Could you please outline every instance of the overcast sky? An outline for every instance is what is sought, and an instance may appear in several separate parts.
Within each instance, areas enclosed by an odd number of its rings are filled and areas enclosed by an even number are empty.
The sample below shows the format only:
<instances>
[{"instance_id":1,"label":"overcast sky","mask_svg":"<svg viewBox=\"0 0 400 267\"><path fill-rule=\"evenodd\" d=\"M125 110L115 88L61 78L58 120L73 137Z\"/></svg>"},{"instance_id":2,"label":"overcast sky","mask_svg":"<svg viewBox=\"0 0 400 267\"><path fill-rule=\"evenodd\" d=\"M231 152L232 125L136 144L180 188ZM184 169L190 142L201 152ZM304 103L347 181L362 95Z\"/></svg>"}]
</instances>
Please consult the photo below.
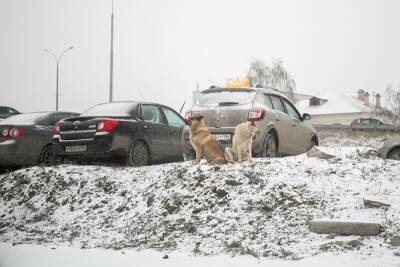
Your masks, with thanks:
<instances>
[{"instance_id":1,"label":"overcast sky","mask_svg":"<svg viewBox=\"0 0 400 267\"><path fill-rule=\"evenodd\" d=\"M114 80L115 100L141 100L143 96L146 100L158 102L171 106L178 111L184 100L191 101L191 93L199 82L201 90L215 83L222 84L226 78L246 75L250 60L257 58L269 64L273 58L281 57L287 69L295 78L298 92L339 92L352 93L361 88L374 92L383 91L388 84L399 84L400 77L400 0L361 0L357 1L291 0L269 0L115 0L115 73ZM80 112L94 104L108 101L111 0L0 0L0 105L12 106L24 112L55 109L55 60L43 51L44 47L58 54L73 44L74 49L65 54L60 64L60 109Z\"/></svg>"}]
</instances>

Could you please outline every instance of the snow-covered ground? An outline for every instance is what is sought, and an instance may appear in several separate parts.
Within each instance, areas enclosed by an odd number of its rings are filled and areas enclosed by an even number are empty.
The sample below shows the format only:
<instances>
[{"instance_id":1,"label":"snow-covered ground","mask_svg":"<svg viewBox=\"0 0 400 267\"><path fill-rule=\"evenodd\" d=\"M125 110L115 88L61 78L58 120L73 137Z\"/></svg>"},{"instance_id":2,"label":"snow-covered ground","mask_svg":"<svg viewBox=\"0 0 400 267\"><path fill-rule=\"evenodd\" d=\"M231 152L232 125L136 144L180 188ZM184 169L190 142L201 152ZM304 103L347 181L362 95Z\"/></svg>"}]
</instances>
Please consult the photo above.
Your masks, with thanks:
<instances>
[{"instance_id":1,"label":"snow-covered ground","mask_svg":"<svg viewBox=\"0 0 400 267\"><path fill-rule=\"evenodd\" d=\"M337 157L327 160L301 155L292 157L268 159L255 159L250 163L211 166L206 164L176 163L139 168L80 166L33 167L0 176L0 242L0 266L26 266L20 255L32 255L32 259L49 258L64 259L68 263L48 266L79 266L72 260L82 258L99 260L99 267L110 257L123 265L131 261L140 262L145 266L154 266L158 264L179 266L191 263L201 266L214 263L238 266L266 263L276 266L309 266L322 261L337 264L331 266L400 266L400 249L390 245L391 236L400 235L400 162L379 159L373 149L379 148L383 140L377 139L327 139L322 144L321 149ZM343 236L321 235L310 232L308 223L311 218L326 218L378 222L386 229L376 237ZM381 201L392 205L387 208L364 208L363 198ZM171 256L168 260L161 259L165 253Z\"/></svg>"},{"instance_id":2,"label":"snow-covered ground","mask_svg":"<svg viewBox=\"0 0 400 267\"><path fill-rule=\"evenodd\" d=\"M258 259L251 256L240 256L232 257L227 255L213 256L193 256L178 252L168 253L168 259L164 259L165 253L152 250L134 251L128 249L120 251L109 250L105 249L87 249L83 250L78 248L61 246L62 247L49 246L27 245L12 246L11 244L0 243L0 266L5 267L111 267L109 266L122 267L130 266L139 267L156 267L160 266L167 267L238 267L260 267L264 266L273 267L377 267L399 267L400 265L398 256L391 255L379 256L372 255L368 256L361 256L356 252L338 253L330 252L302 259L297 261L281 259L272 259L264 258Z\"/></svg>"}]
</instances>

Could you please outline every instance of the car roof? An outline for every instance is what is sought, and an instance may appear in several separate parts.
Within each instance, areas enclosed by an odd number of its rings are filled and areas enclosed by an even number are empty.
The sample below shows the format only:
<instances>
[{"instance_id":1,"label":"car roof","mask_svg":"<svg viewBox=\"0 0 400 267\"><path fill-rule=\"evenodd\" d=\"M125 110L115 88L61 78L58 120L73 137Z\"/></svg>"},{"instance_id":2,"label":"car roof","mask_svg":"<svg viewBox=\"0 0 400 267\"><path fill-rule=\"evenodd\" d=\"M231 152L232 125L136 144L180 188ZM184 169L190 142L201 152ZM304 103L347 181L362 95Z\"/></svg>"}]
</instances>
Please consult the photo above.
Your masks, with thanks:
<instances>
[{"instance_id":1,"label":"car roof","mask_svg":"<svg viewBox=\"0 0 400 267\"><path fill-rule=\"evenodd\" d=\"M107 104L116 103L124 103L141 104L150 104L163 105L158 103L147 101L114 101L112 102L105 102L94 105L94 106Z\"/></svg>"},{"instance_id":2,"label":"car roof","mask_svg":"<svg viewBox=\"0 0 400 267\"><path fill-rule=\"evenodd\" d=\"M201 91L204 92L212 92L214 89L215 91L222 90L233 90L231 91L240 90L246 90L261 91L265 93L274 94L287 98L282 92L277 89L270 87L241 87L237 88L221 87L214 87Z\"/></svg>"},{"instance_id":3,"label":"car roof","mask_svg":"<svg viewBox=\"0 0 400 267\"><path fill-rule=\"evenodd\" d=\"M61 113L65 113L78 114L80 113L68 111L36 111L34 112L27 112L22 114L32 114L39 113L46 114Z\"/></svg>"},{"instance_id":4,"label":"car roof","mask_svg":"<svg viewBox=\"0 0 400 267\"><path fill-rule=\"evenodd\" d=\"M0 108L9 108L14 110L18 112L19 112L16 108L9 106L0 106Z\"/></svg>"}]
</instances>

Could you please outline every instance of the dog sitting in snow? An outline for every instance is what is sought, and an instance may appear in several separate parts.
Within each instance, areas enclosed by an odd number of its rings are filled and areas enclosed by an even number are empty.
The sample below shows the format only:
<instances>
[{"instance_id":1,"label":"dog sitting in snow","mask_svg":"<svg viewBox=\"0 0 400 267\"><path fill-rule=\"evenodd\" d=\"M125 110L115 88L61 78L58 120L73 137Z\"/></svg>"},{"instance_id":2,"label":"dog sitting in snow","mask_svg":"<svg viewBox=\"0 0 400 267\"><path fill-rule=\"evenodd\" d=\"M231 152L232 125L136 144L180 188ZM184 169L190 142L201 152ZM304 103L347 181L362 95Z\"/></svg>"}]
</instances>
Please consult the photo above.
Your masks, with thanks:
<instances>
[{"instance_id":1,"label":"dog sitting in snow","mask_svg":"<svg viewBox=\"0 0 400 267\"><path fill-rule=\"evenodd\" d=\"M252 141L258 130L254 123L255 122L244 122L236 126L235 131L233 138L232 144L232 148L227 147L225 150L225 157L228 162L232 163L236 161L240 163L246 160L251 161L252 153Z\"/></svg>"},{"instance_id":2,"label":"dog sitting in snow","mask_svg":"<svg viewBox=\"0 0 400 267\"><path fill-rule=\"evenodd\" d=\"M203 120L203 116L198 115L194 115L187 119L187 123L190 127L189 129L190 137L190 141L195 151L196 155L195 163L199 163L202 157L209 163L214 164L222 164L227 163L224 156L224 153L219 143L213 136L209 131L205 124Z\"/></svg>"}]
</instances>

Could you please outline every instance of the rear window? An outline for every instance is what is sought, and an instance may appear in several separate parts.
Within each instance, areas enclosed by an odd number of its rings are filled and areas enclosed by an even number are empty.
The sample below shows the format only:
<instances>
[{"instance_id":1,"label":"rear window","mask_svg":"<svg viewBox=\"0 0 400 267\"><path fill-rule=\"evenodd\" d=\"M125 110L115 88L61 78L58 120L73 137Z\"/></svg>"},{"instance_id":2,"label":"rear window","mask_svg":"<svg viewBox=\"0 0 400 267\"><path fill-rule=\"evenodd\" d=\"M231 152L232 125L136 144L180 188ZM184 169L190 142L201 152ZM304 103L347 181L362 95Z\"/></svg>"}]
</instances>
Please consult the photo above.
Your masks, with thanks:
<instances>
[{"instance_id":1,"label":"rear window","mask_svg":"<svg viewBox=\"0 0 400 267\"><path fill-rule=\"evenodd\" d=\"M9 124L13 125L20 124L33 124L43 118L48 114L46 113L25 113L27 114L23 114L15 115L4 120L0 122L0 124L4 125Z\"/></svg>"},{"instance_id":2,"label":"rear window","mask_svg":"<svg viewBox=\"0 0 400 267\"><path fill-rule=\"evenodd\" d=\"M200 94L198 99L196 103L197 105L208 106L218 106L239 105L248 103L252 101L257 91L249 90L211 90L209 91L205 91Z\"/></svg>"},{"instance_id":3,"label":"rear window","mask_svg":"<svg viewBox=\"0 0 400 267\"><path fill-rule=\"evenodd\" d=\"M12 108L6 107L0 107L0 114L18 114L18 112Z\"/></svg>"},{"instance_id":4,"label":"rear window","mask_svg":"<svg viewBox=\"0 0 400 267\"><path fill-rule=\"evenodd\" d=\"M81 114L81 116L129 116L131 111L136 105L136 103L128 102L124 103L109 103L97 105L88 109Z\"/></svg>"}]
</instances>

